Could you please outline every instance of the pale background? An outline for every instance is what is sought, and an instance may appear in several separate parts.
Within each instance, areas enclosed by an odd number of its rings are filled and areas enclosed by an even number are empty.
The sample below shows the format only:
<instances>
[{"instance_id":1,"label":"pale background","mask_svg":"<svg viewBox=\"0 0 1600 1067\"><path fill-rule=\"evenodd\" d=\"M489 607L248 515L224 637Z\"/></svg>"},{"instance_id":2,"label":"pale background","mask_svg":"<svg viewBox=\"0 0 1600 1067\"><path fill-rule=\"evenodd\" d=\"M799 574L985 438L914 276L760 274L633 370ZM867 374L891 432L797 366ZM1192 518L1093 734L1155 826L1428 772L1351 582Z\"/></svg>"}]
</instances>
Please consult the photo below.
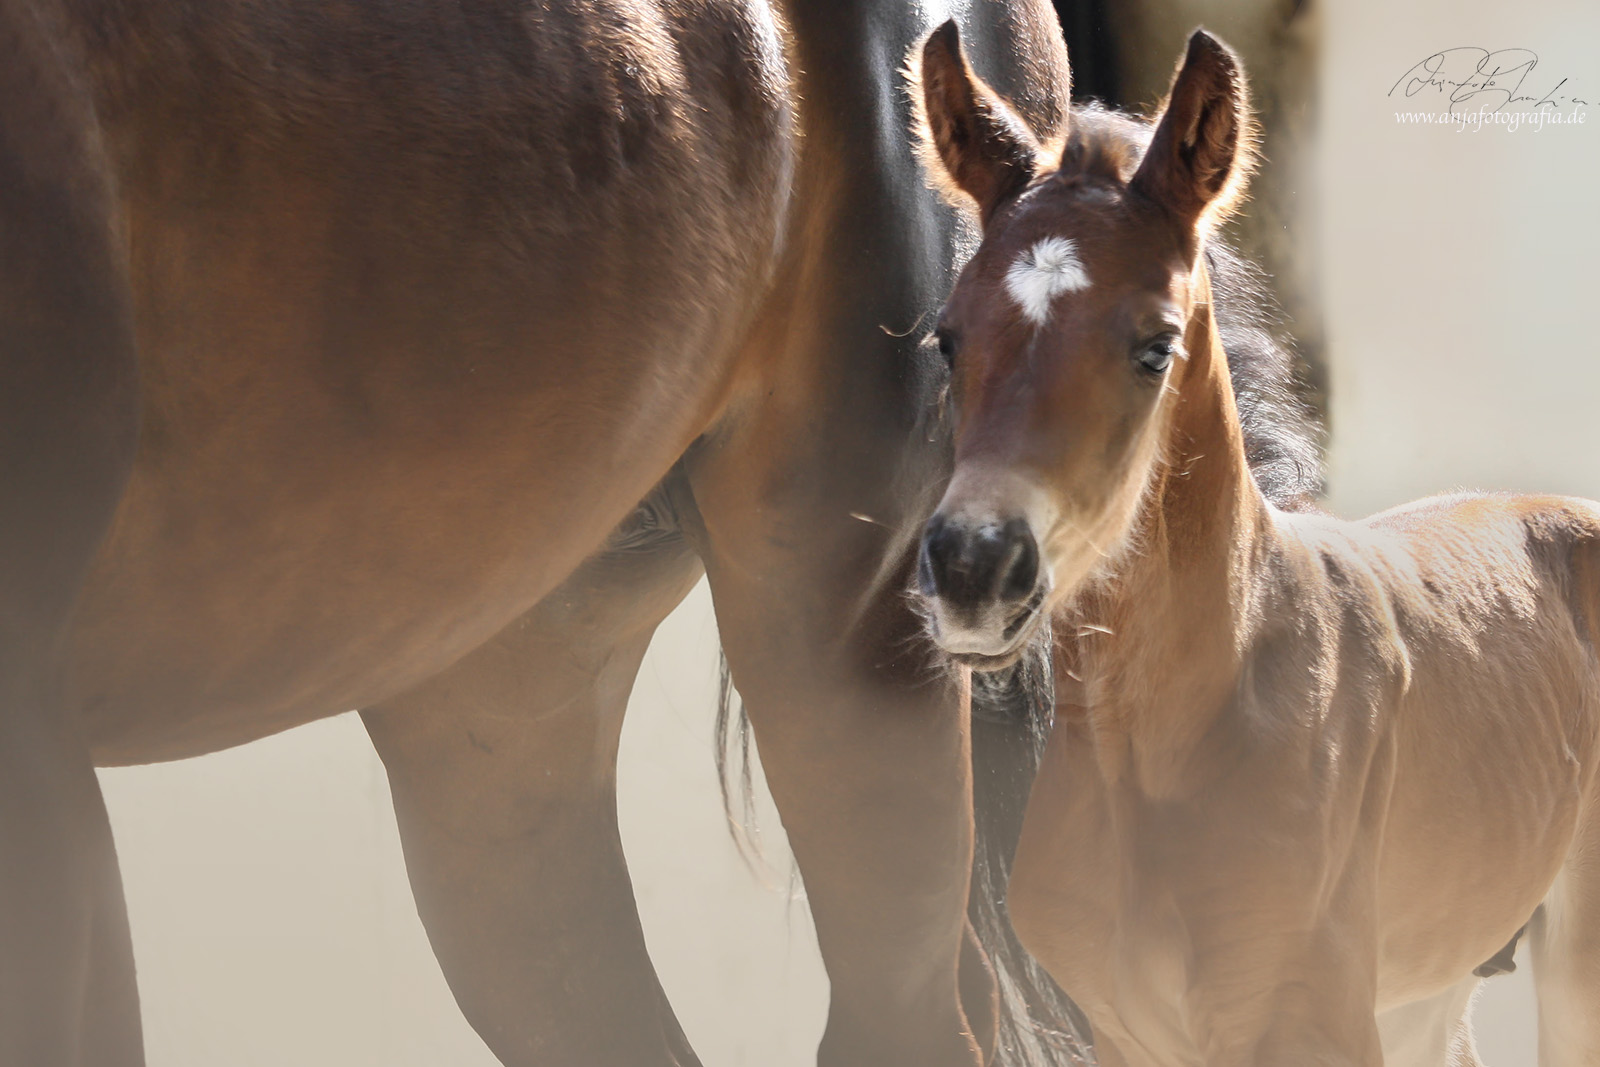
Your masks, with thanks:
<instances>
[{"instance_id":1,"label":"pale background","mask_svg":"<svg viewBox=\"0 0 1600 1067\"><path fill-rule=\"evenodd\" d=\"M1453 45L1533 48L1542 59L1531 78L1544 88L1565 75L1574 94L1600 99L1600 4L1543 0L1391 4L1360 0L1324 6L1323 137L1308 172L1308 231L1321 251L1333 405L1332 507L1350 516L1454 486L1551 490L1600 497L1600 346L1595 343L1600 202L1600 116L1579 127L1469 133L1396 124L1386 90L1412 62ZM494 1061L459 1016L429 951L404 877L385 778L357 719L345 716L228 752L178 764L101 772L120 848L139 964L150 1067L492 1067ZM770 805L760 819L769 863L758 875L741 865L722 824L710 759L715 633L703 587L666 623L643 667L623 739L620 815L648 940L670 997L706 1067L799 1067L809 1063L827 998L812 931ZM1478 1012L1480 1046L1490 1067L1533 1064L1532 1000L1525 972L1494 981Z\"/></svg>"}]
</instances>

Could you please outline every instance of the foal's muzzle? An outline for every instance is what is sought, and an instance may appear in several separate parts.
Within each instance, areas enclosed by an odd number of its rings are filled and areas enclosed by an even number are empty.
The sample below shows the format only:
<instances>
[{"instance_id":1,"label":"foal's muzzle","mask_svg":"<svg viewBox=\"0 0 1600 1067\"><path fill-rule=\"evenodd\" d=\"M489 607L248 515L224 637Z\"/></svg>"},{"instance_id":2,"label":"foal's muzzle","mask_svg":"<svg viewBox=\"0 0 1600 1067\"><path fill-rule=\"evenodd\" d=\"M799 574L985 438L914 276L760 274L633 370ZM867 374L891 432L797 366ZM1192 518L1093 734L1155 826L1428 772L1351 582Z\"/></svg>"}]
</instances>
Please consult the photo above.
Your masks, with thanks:
<instances>
[{"instance_id":1,"label":"foal's muzzle","mask_svg":"<svg viewBox=\"0 0 1600 1067\"><path fill-rule=\"evenodd\" d=\"M1039 548L1028 521L1019 517L1001 521L972 522L936 514L925 527L919 556L918 586L930 607L930 628L937 643L954 657L976 666L997 667L1014 656L1030 636L1044 597Z\"/></svg>"}]
</instances>

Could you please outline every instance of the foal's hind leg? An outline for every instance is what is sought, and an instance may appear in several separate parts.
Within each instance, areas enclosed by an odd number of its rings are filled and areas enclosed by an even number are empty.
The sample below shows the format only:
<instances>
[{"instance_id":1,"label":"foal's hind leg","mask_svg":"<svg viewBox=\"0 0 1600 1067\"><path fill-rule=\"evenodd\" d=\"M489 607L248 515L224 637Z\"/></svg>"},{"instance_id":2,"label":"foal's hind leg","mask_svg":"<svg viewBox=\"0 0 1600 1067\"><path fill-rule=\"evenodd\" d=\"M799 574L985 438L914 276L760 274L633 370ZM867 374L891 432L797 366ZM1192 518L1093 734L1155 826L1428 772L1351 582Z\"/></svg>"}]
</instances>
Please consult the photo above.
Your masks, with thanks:
<instances>
[{"instance_id":1,"label":"foal's hind leg","mask_svg":"<svg viewBox=\"0 0 1600 1067\"><path fill-rule=\"evenodd\" d=\"M1529 924L1528 930L1539 1014L1539 1061L1542 1067L1597 1067L1600 1063L1600 834L1590 831L1588 847L1571 858L1545 902Z\"/></svg>"},{"instance_id":2,"label":"foal's hind leg","mask_svg":"<svg viewBox=\"0 0 1600 1067\"><path fill-rule=\"evenodd\" d=\"M455 667L411 693L362 714L388 772L417 906L446 977L466 1017L503 1063L519 1067L686 1067L697 1063L657 981L645 947L617 826L615 768L619 732L635 673L654 629L700 576L699 563L680 540L647 537L593 559L531 612Z\"/></svg>"},{"instance_id":3,"label":"foal's hind leg","mask_svg":"<svg viewBox=\"0 0 1600 1067\"><path fill-rule=\"evenodd\" d=\"M1385 1067L1480 1067L1470 1019L1472 1003L1483 980L1470 974L1460 982L1432 998L1397 1008L1378 1016L1377 1021L1382 1044Z\"/></svg>"},{"instance_id":4,"label":"foal's hind leg","mask_svg":"<svg viewBox=\"0 0 1600 1067\"><path fill-rule=\"evenodd\" d=\"M71 51L51 39L34 4L0 0L0 1065L7 1067L119 1067L143 1062L131 948L110 829L88 753L60 706L59 648L74 596L119 498L133 452L137 399L125 280L113 235L112 208L92 116L76 72L66 68Z\"/></svg>"}]
</instances>

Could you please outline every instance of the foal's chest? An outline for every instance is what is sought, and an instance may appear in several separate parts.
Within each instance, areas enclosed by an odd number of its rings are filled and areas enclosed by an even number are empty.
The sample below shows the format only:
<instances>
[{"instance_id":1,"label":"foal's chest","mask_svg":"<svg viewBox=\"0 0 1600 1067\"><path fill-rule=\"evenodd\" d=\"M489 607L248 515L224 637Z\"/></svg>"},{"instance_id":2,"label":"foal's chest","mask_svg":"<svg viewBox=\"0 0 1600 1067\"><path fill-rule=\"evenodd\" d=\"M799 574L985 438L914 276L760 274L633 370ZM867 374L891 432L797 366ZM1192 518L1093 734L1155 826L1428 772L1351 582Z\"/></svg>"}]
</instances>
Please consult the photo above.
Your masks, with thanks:
<instances>
[{"instance_id":1,"label":"foal's chest","mask_svg":"<svg viewBox=\"0 0 1600 1067\"><path fill-rule=\"evenodd\" d=\"M1141 858L1130 833L1140 816L1105 787L1095 762L1086 729L1065 722L1058 729L1037 778L1013 872L1009 896L1011 914L1027 946L1088 1015L1099 1040L1109 1039L1133 1063L1194 1064L1202 1061L1191 1035L1185 996L1191 982L1192 946L1178 897L1167 886L1140 875Z\"/></svg>"},{"instance_id":2,"label":"foal's chest","mask_svg":"<svg viewBox=\"0 0 1600 1067\"><path fill-rule=\"evenodd\" d=\"M1086 730L1067 723L1054 737L1035 786L1011 884L1010 907L1025 944L1089 1016L1098 1036L1108 1038L1129 1064L1180 1065L1207 1063L1209 1049L1249 1046L1269 1024L1259 992L1277 985L1291 944L1316 922L1317 864L1303 858L1309 841L1298 829L1308 811L1289 804L1249 821L1247 789L1164 803L1106 783Z\"/></svg>"}]
</instances>

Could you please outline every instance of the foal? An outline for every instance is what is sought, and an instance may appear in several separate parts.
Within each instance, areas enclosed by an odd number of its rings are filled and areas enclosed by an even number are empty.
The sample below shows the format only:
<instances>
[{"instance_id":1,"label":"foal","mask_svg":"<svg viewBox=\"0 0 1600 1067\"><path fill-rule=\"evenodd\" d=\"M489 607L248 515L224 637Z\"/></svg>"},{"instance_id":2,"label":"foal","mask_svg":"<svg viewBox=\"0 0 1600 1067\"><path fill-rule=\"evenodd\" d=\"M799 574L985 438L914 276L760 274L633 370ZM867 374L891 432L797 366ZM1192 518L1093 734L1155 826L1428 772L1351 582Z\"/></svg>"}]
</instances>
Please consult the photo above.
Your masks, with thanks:
<instances>
[{"instance_id":1,"label":"foal","mask_svg":"<svg viewBox=\"0 0 1600 1067\"><path fill-rule=\"evenodd\" d=\"M1250 477L1201 250L1242 189L1249 164L1251 118L1237 58L1211 35L1195 32L1154 132L1119 115L1075 113L1062 145L1045 150L965 63L952 25L926 42L921 73L931 143L952 184L978 203L986 233L948 301L937 334L952 368L956 471L924 535L919 579L934 640L957 661L980 670L1007 666L1051 619L1061 677L1081 680L1059 708L1016 856L1009 904L1020 938L1091 1019L1101 1064L1347 1064L1476 1062L1466 1016L1478 968L1528 923L1539 989L1541 1062L1550 1066L1600 1063L1600 822L1595 816L1600 739L1600 504L1552 497L1459 496L1431 499L1355 523L1271 506Z\"/></svg>"}]
</instances>

